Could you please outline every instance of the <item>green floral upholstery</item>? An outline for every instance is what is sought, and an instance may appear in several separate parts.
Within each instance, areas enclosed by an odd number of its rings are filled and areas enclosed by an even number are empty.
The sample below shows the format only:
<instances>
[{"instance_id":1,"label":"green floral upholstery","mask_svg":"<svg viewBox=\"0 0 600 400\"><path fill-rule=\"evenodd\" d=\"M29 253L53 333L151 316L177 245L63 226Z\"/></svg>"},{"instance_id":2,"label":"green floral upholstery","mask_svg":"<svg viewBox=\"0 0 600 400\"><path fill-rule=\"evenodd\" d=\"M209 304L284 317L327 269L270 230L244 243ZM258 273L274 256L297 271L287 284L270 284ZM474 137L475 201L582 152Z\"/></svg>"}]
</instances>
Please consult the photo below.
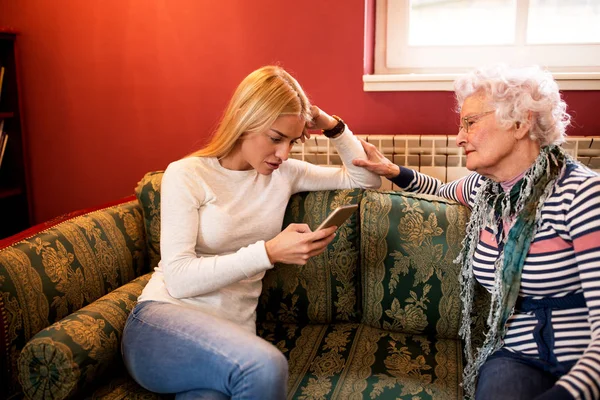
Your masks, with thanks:
<instances>
[{"instance_id":1,"label":"green floral upholstery","mask_svg":"<svg viewBox=\"0 0 600 400\"><path fill-rule=\"evenodd\" d=\"M306 325L267 323L258 325L258 333L278 347L289 359L288 399L405 399L409 400L442 399L462 399L461 379L462 371L460 341L452 339L435 339L427 336L403 334L354 323L322 324L310 324Z\"/></svg>"},{"instance_id":2,"label":"green floral upholstery","mask_svg":"<svg viewBox=\"0 0 600 400\"><path fill-rule=\"evenodd\" d=\"M148 273L118 288L102 298L44 329L35 335L24 347L19 358L19 380L27 397L33 399L50 399L71 397L87 383L94 382L108 369L120 361L120 341L125 322L139 295L152 274Z\"/></svg>"},{"instance_id":3,"label":"green floral upholstery","mask_svg":"<svg viewBox=\"0 0 600 400\"><path fill-rule=\"evenodd\" d=\"M0 383L0 398L4 398L20 391L17 378L17 361L21 350L29 339L42 329L125 284L146 271L146 251L144 230L141 211L135 200L73 218L0 250Z\"/></svg>"},{"instance_id":4,"label":"green floral upholstery","mask_svg":"<svg viewBox=\"0 0 600 400\"><path fill-rule=\"evenodd\" d=\"M359 322L352 317L362 315L362 323L343 323L344 319L334 307L338 285L335 270L328 269L331 259L324 263L317 259L311 269L304 270L297 266L278 265L265 276L259 311L258 334L276 346L289 358L288 399L462 399L462 346L457 334L460 321L458 266L453 263L460 248L468 216L467 209L457 204L434 197L396 192L356 191L357 195L351 202L360 201L360 227L354 220L345 228L360 233L360 260L354 260L355 241L343 251L349 254L338 262L339 268L354 280L357 266L361 280L352 299L359 299L356 311L344 321ZM309 196L324 196L318 192L296 195L290 200L284 226L291 222L315 222L306 218L305 213L319 215L319 222L334 207L325 200L312 200ZM324 303L323 308L332 314L329 319L308 314L314 300ZM310 285L305 282L319 283L316 292Z\"/></svg>"},{"instance_id":5,"label":"green floral upholstery","mask_svg":"<svg viewBox=\"0 0 600 400\"><path fill-rule=\"evenodd\" d=\"M337 321L359 322L358 279L359 237L357 212L339 228L335 239L321 255L312 257L305 266L278 264L267 273L263 280L263 290L257 311L258 320L292 323L329 323ZM294 195L290 200L285 214L283 228L293 222L308 224L313 230L339 205L358 204L362 196L362 190L339 190L331 191L304 192Z\"/></svg>"},{"instance_id":6,"label":"green floral upholstery","mask_svg":"<svg viewBox=\"0 0 600 400\"><path fill-rule=\"evenodd\" d=\"M366 191L361 206L361 242L363 301L363 322L371 326L395 332L432 335L448 338L457 338L460 324L460 305L459 266L453 262L459 253L469 214L467 207L435 197L395 192Z\"/></svg>"},{"instance_id":7,"label":"green floral upholstery","mask_svg":"<svg viewBox=\"0 0 600 400\"><path fill-rule=\"evenodd\" d=\"M146 233L146 242L150 263L150 269L153 270L158 264L160 260L160 189L162 178L164 171L156 171L145 174L135 189L135 193L142 208Z\"/></svg>"}]
</instances>

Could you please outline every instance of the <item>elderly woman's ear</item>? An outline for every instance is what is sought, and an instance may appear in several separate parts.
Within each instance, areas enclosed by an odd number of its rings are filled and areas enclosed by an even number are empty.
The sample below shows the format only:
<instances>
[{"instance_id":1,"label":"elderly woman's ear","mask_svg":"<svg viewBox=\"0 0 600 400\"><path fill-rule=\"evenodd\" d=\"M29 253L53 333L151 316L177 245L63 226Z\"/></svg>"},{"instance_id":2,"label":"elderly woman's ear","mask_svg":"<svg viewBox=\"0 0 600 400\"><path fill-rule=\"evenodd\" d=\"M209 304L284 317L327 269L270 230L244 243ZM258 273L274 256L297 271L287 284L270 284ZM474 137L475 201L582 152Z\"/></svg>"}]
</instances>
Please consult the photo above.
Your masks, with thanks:
<instances>
[{"instance_id":1,"label":"elderly woman's ear","mask_svg":"<svg viewBox=\"0 0 600 400\"><path fill-rule=\"evenodd\" d=\"M527 117L528 118L524 121L517 121L515 124L515 130L514 135L515 139L520 140L526 137L529 133L531 127L533 116L533 115L532 111L529 111Z\"/></svg>"}]
</instances>

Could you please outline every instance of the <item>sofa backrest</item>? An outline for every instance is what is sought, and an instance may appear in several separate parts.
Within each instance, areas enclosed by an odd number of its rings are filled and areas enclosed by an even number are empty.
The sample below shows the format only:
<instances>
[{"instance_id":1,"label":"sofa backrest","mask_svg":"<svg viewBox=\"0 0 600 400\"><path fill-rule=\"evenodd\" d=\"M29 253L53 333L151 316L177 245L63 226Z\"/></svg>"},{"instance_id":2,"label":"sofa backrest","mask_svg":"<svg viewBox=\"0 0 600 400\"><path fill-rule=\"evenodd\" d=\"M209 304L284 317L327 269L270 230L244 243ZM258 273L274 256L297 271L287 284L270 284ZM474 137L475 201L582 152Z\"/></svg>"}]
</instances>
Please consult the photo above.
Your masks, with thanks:
<instances>
[{"instance_id":1,"label":"sofa backrest","mask_svg":"<svg viewBox=\"0 0 600 400\"><path fill-rule=\"evenodd\" d=\"M446 338L457 338L461 315L460 306L459 266L453 262L459 254L469 215L467 208L454 202L431 196L399 192L366 191L361 202L361 267L363 322L371 326L402 333L430 335Z\"/></svg>"},{"instance_id":2,"label":"sofa backrest","mask_svg":"<svg viewBox=\"0 0 600 400\"><path fill-rule=\"evenodd\" d=\"M44 328L89 304L147 271L145 237L141 211L137 201L133 200L100 210L81 215L44 230L0 250L0 383L0 398L7 398L20 391L17 381L17 361L22 348L29 339Z\"/></svg>"}]
</instances>

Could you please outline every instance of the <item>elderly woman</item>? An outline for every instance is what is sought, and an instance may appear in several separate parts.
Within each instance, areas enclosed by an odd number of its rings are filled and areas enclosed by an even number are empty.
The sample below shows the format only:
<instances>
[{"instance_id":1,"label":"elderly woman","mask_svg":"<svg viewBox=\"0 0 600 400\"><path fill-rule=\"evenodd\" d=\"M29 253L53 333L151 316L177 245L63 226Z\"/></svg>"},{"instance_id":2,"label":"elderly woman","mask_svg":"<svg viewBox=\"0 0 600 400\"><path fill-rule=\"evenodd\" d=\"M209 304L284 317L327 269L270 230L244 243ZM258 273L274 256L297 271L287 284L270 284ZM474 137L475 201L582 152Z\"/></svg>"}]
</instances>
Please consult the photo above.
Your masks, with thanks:
<instances>
[{"instance_id":1,"label":"elderly woman","mask_svg":"<svg viewBox=\"0 0 600 400\"><path fill-rule=\"evenodd\" d=\"M499 66L470 73L455 81L455 92L460 113L460 127L456 142L465 151L467 168L474 172L459 180L445 184L431 177L390 162L374 146L363 142L369 160L355 160L354 164L386 177L407 191L439 195L460 202L472 209L461 254L456 261L462 264L461 293L464 308L461 334L465 341L466 364L463 384L467 397L479 399L600 399L600 176L570 158L559 145L565 140L565 129L571 123L565 104L550 73L537 68L511 68ZM471 349L470 312L472 307L475 279L491 293L491 307L487 322L489 327L484 344L473 353Z\"/></svg>"}]
</instances>

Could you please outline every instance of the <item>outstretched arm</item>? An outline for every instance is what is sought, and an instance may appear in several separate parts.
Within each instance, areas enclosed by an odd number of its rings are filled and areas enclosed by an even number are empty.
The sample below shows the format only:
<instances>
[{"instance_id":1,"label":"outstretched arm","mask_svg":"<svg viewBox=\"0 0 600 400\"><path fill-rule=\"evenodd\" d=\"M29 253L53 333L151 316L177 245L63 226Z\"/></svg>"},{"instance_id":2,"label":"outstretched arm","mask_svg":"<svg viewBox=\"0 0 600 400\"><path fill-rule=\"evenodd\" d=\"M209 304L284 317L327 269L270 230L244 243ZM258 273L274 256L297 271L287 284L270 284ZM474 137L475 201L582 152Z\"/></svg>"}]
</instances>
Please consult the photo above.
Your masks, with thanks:
<instances>
[{"instance_id":1,"label":"outstretched arm","mask_svg":"<svg viewBox=\"0 0 600 400\"><path fill-rule=\"evenodd\" d=\"M399 166L389 160L373 145L361 139L360 140L368 159L359 159L353 160L353 164L364 168L372 172L389 179L395 184L406 191L435 195L439 195L439 189L443 184L440 180L418 172L408 168Z\"/></svg>"},{"instance_id":2,"label":"outstretched arm","mask_svg":"<svg viewBox=\"0 0 600 400\"><path fill-rule=\"evenodd\" d=\"M445 184L438 179L403 166L399 166L389 160L373 145L359 138L367 156L367 159L357 159L353 160L353 164L364 168L379 175L387 178L402 189L411 192L436 195L457 201L465 205L472 207L472 203L476 190L479 186L481 177L479 174L473 173L464 178Z\"/></svg>"}]
</instances>

